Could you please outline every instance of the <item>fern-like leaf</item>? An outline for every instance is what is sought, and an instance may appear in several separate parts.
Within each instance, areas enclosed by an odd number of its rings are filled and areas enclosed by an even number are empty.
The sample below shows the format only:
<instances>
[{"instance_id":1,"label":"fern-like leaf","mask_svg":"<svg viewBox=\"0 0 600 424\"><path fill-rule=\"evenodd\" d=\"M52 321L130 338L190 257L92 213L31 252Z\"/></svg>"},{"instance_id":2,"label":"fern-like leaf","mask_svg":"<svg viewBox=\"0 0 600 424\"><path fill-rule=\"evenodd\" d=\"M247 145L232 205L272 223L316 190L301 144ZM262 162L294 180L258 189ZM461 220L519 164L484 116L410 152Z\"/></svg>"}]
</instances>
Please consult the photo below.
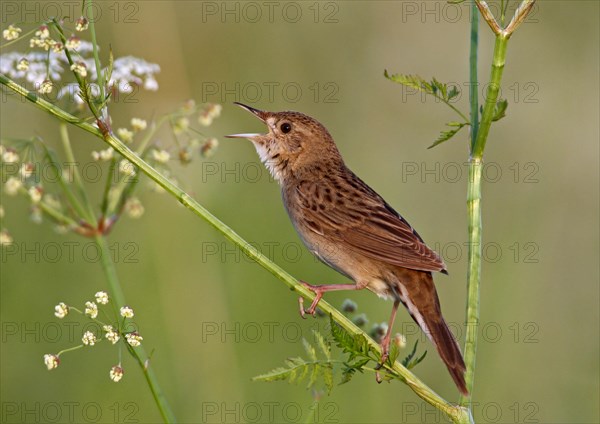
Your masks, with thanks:
<instances>
[{"instance_id":1,"label":"fern-like leaf","mask_svg":"<svg viewBox=\"0 0 600 424\"><path fill-rule=\"evenodd\" d=\"M460 131L463 127L467 125L466 123L458 122L451 122L446 124L450 129L442 131L438 137L433 144L428 147L428 150L450 139Z\"/></svg>"},{"instance_id":2,"label":"fern-like leaf","mask_svg":"<svg viewBox=\"0 0 600 424\"><path fill-rule=\"evenodd\" d=\"M361 334L352 335L347 332L331 318L330 321L331 333L337 346L343 350L343 352L349 354L349 362L357 357L369 357L371 349L366 338Z\"/></svg>"},{"instance_id":3,"label":"fern-like leaf","mask_svg":"<svg viewBox=\"0 0 600 424\"><path fill-rule=\"evenodd\" d=\"M400 84L417 90L433 96L447 103L456 97L457 97L460 92L457 86L453 85L449 87L446 83L443 83L434 78L430 82L417 75L396 74L390 75L387 71L384 71L384 75L387 79Z\"/></svg>"},{"instance_id":4,"label":"fern-like leaf","mask_svg":"<svg viewBox=\"0 0 600 424\"><path fill-rule=\"evenodd\" d=\"M320 352L326 358L320 359L316 348L309 342L303 338L303 345L309 360L306 360L301 357L288 358L285 362L286 367L279 367L274 369L267 373L256 376L251 380L269 382L286 380L290 383L296 383L307 382L307 389L313 388L321 377L329 394L333 387L333 362L331 358L331 348L329 344L319 332L312 330L314 335Z\"/></svg>"}]
</instances>

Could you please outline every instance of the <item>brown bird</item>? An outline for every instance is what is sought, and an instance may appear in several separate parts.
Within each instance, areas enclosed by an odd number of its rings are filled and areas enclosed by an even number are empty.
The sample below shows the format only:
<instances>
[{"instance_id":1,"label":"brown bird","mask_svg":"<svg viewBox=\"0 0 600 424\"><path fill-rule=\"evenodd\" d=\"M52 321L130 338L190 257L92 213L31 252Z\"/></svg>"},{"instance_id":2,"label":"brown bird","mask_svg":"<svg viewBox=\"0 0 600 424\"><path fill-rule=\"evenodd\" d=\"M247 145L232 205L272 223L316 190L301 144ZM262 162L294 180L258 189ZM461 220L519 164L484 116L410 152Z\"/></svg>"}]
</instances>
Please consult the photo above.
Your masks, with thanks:
<instances>
[{"instance_id":1,"label":"brown bird","mask_svg":"<svg viewBox=\"0 0 600 424\"><path fill-rule=\"evenodd\" d=\"M400 302L405 306L412 317L433 343L461 393L468 394L464 378L465 366L458 344L443 318L437 293L433 281L432 272L447 273L446 266L438 254L426 246L419 234L378 194L351 171L345 164L328 130L316 120L304 114L290 111L278 112L266 112L242 104L236 103L257 117L268 126L268 134L237 134L226 136L233 138L246 138L252 141L262 161L281 187L283 201L293 225L307 248L323 262L354 281L354 284L336 284L315 286L301 282L317 296L308 309L304 310L300 299L301 314L314 314L323 293L336 290L358 290L366 288L383 298L391 298L394 302L387 332L381 342L382 352L381 365L388 359L393 322Z\"/></svg>"}]
</instances>

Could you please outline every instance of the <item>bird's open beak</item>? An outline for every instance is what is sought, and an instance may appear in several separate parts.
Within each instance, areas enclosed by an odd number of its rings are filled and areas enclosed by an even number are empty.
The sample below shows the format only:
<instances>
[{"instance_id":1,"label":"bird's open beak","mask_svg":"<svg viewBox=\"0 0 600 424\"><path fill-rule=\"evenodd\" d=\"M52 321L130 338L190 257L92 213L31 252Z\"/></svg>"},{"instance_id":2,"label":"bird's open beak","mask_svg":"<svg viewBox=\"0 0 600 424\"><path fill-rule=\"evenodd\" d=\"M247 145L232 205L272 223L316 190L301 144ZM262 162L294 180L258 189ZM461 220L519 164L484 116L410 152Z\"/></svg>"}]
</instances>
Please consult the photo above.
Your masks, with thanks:
<instances>
[{"instance_id":1,"label":"bird's open beak","mask_svg":"<svg viewBox=\"0 0 600 424\"><path fill-rule=\"evenodd\" d=\"M267 114L266 112L256 109L238 102L233 103L238 105L244 109L250 112L263 122L266 122ZM264 134L254 133L243 133L239 134L226 135L225 137L230 138L246 138L251 140L257 137L265 135Z\"/></svg>"}]
</instances>

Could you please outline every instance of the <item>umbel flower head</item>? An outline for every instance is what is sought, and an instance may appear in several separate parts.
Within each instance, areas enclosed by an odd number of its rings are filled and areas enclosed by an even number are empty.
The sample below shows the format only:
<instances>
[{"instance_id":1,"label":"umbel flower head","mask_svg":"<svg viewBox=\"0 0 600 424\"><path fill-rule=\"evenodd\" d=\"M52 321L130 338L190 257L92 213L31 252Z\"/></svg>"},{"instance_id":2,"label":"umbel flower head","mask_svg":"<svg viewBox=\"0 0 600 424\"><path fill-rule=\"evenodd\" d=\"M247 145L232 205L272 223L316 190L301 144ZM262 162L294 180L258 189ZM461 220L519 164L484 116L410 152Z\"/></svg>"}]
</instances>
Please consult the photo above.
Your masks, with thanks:
<instances>
[{"instance_id":1,"label":"umbel flower head","mask_svg":"<svg viewBox=\"0 0 600 424\"><path fill-rule=\"evenodd\" d=\"M68 307L65 303L61 302L59 304L55 306L55 316L59 318L60 319L64 318L69 312L69 308Z\"/></svg>"},{"instance_id":2,"label":"umbel flower head","mask_svg":"<svg viewBox=\"0 0 600 424\"><path fill-rule=\"evenodd\" d=\"M88 301L85 304L85 314L89 316L90 318L94 319L97 317L98 313L98 307L94 302Z\"/></svg>"},{"instance_id":3,"label":"umbel flower head","mask_svg":"<svg viewBox=\"0 0 600 424\"><path fill-rule=\"evenodd\" d=\"M81 17L77 19L75 29L77 30L75 31L81 32L87 30L89 23L86 17L81 16Z\"/></svg>"},{"instance_id":4,"label":"umbel flower head","mask_svg":"<svg viewBox=\"0 0 600 424\"><path fill-rule=\"evenodd\" d=\"M3 31L2 35L5 40L10 41L17 39L22 31L22 29L18 27L11 25L9 25L9 27Z\"/></svg>"},{"instance_id":5,"label":"umbel flower head","mask_svg":"<svg viewBox=\"0 0 600 424\"><path fill-rule=\"evenodd\" d=\"M89 346L94 346L97 341L95 334L90 331L86 331L83 335L82 337L82 341L84 345Z\"/></svg>"},{"instance_id":6,"label":"umbel flower head","mask_svg":"<svg viewBox=\"0 0 600 424\"><path fill-rule=\"evenodd\" d=\"M96 303L104 305L108 304L109 300L108 294L104 291L100 291L95 294Z\"/></svg>"},{"instance_id":7,"label":"umbel flower head","mask_svg":"<svg viewBox=\"0 0 600 424\"><path fill-rule=\"evenodd\" d=\"M134 332L130 333L125 334L125 339L126 337L127 342L130 346L135 347L140 346L143 339L144 338L138 334L140 333Z\"/></svg>"},{"instance_id":8,"label":"umbel flower head","mask_svg":"<svg viewBox=\"0 0 600 424\"><path fill-rule=\"evenodd\" d=\"M105 332L105 338L111 342L112 344L116 344L119 340L120 338L119 333L115 331L111 325L106 325L102 327Z\"/></svg>"},{"instance_id":9,"label":"umbel flower head","mask_svg":"<svg viewBox=\"0 0 600 424\"><path fill-rule=\"evenodd\" d=\"M115 382L119 382L122 378L124 374L124 370L123 369L120 365L117 365L112 367L109 373L110 379Z\"/></svg>"},{"instance_id":10,"label":"umbel flower head","mask_svg":"<svg viewBox=\"0 0 600 424\"><path fill-rule=\"evenodd\" d=\"M56 369L59 366L60 362L58 355L52 354L45 354L43 358L46 366L48 370Z\"/></svg>"},{"instance_id":11,"label":"umbel flower head","mask_svg":"<svg viewBox=\"0 0 600 424\"><path fill-rule=\"evenodd\" d=\"M133 309L128 306L124 306L120 308L120 315L123 317L127 318L131 318L134 316L134 312Z\"/></svg>"}]
</instances>

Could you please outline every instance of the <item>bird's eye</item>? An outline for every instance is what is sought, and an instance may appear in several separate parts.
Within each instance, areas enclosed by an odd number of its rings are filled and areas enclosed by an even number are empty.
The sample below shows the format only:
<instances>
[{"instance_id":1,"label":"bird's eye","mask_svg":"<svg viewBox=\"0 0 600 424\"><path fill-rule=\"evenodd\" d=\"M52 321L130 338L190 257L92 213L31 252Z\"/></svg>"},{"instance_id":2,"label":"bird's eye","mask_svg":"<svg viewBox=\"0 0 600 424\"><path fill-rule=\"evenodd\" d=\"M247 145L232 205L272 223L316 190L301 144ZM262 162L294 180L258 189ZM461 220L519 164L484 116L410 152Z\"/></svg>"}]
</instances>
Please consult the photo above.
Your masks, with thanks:
<instances>
[{"instance_id":1,"label":"bird's eye","mask_svg":"<svg viewBox=\"0 0 600 424\"><path fill-rule=\"evenodd\" d=\"M289 133L291 130L292 129L291 124L287 123L283 123L280 127L281 131L284 133Z\"/></svg>"}]
</instances>

